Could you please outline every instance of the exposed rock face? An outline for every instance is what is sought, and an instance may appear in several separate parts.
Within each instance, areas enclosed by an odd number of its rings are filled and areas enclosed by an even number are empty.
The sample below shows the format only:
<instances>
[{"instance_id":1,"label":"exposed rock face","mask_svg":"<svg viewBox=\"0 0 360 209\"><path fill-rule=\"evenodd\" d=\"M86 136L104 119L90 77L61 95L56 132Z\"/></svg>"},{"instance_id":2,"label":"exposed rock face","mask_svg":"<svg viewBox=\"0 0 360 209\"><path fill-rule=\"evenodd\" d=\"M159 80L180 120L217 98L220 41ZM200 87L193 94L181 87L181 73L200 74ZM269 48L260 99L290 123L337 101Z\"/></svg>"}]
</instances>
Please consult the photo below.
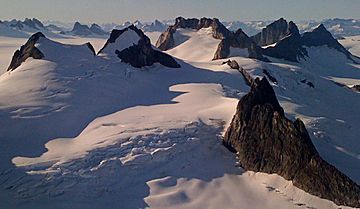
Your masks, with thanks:
<instances>
[{"instance_id":1,"label":"exposed rock face","mask_svg":"<svg viewBox=\"0 0 360 209\"><path fill-rule=\"evenodd\" d=\"M236 113L229 128L226 133L223 143L231 150L237 153L241 165L244 169L257 172L274 173L280 175L286 179L292 181L295 186L313 195L330 200L339 205L344 205L354 207L360 207L360 187L349 178L321 158L313 144L302 121L298 119L294 122L285 117L284 111L278 102L275 93L271 86L264 77L262 80L256 79L249 93L242 98L239 102Z\"/></svg>"},{"instance_id":2,"label":"exposed rock face","mask_svg":"<svg viewBox=\"0 0 360 209\"><path fill-rule=\"evenodd\" d=\"M78 22L77 21L74 25L74 26L71 32L76 35L82 36L86 36L91 35L91 33L90 29L87 25L83 25Z\"/></svg>"},{"instance_id":3,"label":"exposed rock face","mask_svg":"<svg viewBox=\"0 0 360 209\"><path fill-rule=\"evenodd\" d=\"M103 30L100 26L96 24L92 24L90 28L89 29L93 34L100 35L107 35L108 33Z\"/></svg>"},{"instance_id":4,"label":"exposed rock face","mask_svg":"<svg viewBox=\"0 0 360 209\"><path fill-rule=\"evenodd\" d=\"M307 32L303 34L302 39L302 43L303 45L308 47L317 46L323 46L325 45L329 47L337 50L342 53L346 55L348 59L349 59L356 63L356 61L352 59L352 54L341 45L332 35L325 27L322 23L318 27L311 32Z\"/></svg>"},{"instance_id":5,"label":"exposed rock face","mask_svg":"<svg viewBox=\"0 0 360 209\"><path fill-rule=\"evenodd\" d=\"M24 44L26 45L21 46L20 50L16 50L12 58L10 65L7 70L8 71L12 71L14 70L22 64L27 58L31 57L35 59L40 59L44 57L44 55L39 49L35 47L35 45L39 39L39 38L43 37L44 38L46 37L40 32L38 32L30 37L28 41Z\"/></svg>"},{"instance_id":6,"label":"exposed rock face","mask_svg":"<svg viewBox=\"0 0 360 209\"><path fill-rule=\"evenodd\" d=\"M95 24L92 24L89 28L87 25L83 25L78 22L76 22L71 32L72 33L75 35L82 36L86 36L97 35L101 36L108 35L108 33L103 30L99 25Z\"/></svg>"},{"instance_id":7,"label":"exposed rock face","mask_svg":"<svg viewBox=\"0 0 360 209\"><path fill-rule=\"evenodd\" d=\"M234 60L228 60L225 62L222 63L225 64L226 64L232 69L240 70L240 67L238 63Z\"/></svg>"},{"instance_id":8,"label":"exposed rock face","mask_svg":"<svg viewBox=\"0 0 360 209\"><path fill-rule=\"evenodd\" d=\"M266 55L277 58L284 59L289 61L298 62L299 59L304 57L307 56L307 52L305 48L303 46L301 36L297 27L294 22L289 22L287 29L286 37L278 41L275 46L263 49L263 53Z\"/></svg>"},{"instance_id":9,"label":"exposed rock face","mask_svg":"<svg viewBox=\"0 0 360 209\"><path fill-rule=\"evenodd\" d=\"M218 19L214 18L215 19L203 18L199 19L193 18L186 19L182 17L178 17L177 19L176 17L175 23L173 26L169 26L167 30L163 33L160 36L156 44L156 47L163 51L168 50L174 47L174 42L173 35L176 31L177 29L182 28L187 28L197 30L204 28L212 27L213 31L213 37L217 39L224 39L224 38L229 36L231 33Z\"/></svg>"},{"instance_id":10,"label":"exposed rock face","mask_svg":"<svg viewBox=\"0 0 360 209\"><path fill-rule=\"evenodd\" d=\"M289 22L288 27L287 35L279 41L277 42L275 46L263 49L263 54L272 57L283 59L294 62L297 62L301 59L303 59L309 55L305 47L320 46L328 46L329 48L333 48L346 55L348 59L352 60L355 64L357 62L353 59L353 55L342 46L326 29L322 24L317 28L310 32L307 32L302 35L301 36L297 27L293 22Z\"/></svg>"},{"instance_id":11,"label":"exposed rock face","mask_svg":"<svg viewBox=\"0 0 360 209\"><path fill-rule=\"evenodd\" d=\"M225 62L223 62L223 64L227 64L231 69L235 69L239 71L242 75L247 85L251 87L254 81L252 77L244 68L240 67L237 61L235 60L228 60Z\"/></svg>"},{"instance_id":12,"label":"exposed rock face","mask_svg":"<svg viewBox=\"0 0 360 209\"><path fill-rule=\"evenodd\" d=\"M280 18L280 19L274 22L262 29L262 32L259 33L251 37L254 41L256 43L260 46L265 46L273 44L279 41L293 32L291 27L293 23L292 22L288 24L286 20L282 18Z\"/></svg>"},{"instance_id":13,"label":"exposed rock face","mask_svg":"<svg viewBox=\"0 0 360 209\"><path fill-rule=\"evenodd\" d=\"M264 57L263 57L261 48L257 46L255 42L250 38L240 29L239 29L234 33L232 33L222 40L219 45L213 59L215 60L218 59L222 59L226 58L230 55L231 51L230 52L231 48L235 48L246 49L248 52L248 57L264 61L268 61L268 59Z\"/></svg>"},{"instance_id":14,"label":"exposed rock face","mask_svg":"<svg viewBox=\"0 0 360 209\"><path fill-rule=\"evenodd\" d=\"M133 25L129 26L129 27L122 30L113 30L110 35L110 37L103 48L98 52L100 53L106 48L108 44L115 43L116 39L120 37L124 32L128 30L132 30L136 32L136 33L140 38L137 44L134 45L122 50L123 51L116 50L115 52L122 62L128 63L134 67L140 68L146 66L150 66L155 63L159 63L165 66L173 68L177 68L181 67L175 60L173 57L160 51L155 50L152 46L150 40L141 30L137 28Z\"/></svg>"},{"instance_id":15,"label":"exposed rock face","mask_svg":"<svg viewBox=\"0 0 360 209\"><path fill-rule=\"evenodd\" d=\"M186 19L182 17L177 17L174 25L169 27L165 32L161 34L156 44L159 49L164 51L173 48L175 44L173 35L178 28L187 28L191 29L198 30L205 28L211 27L213 32L212 34L213 38L222 40L221 41L214 55L214 60L219 59L227 58L230 54L231 47L235 48L248 49L249 58L253 58L265 61L269 61L263 57L261 52L261 48L257 46L255 42L251 39L240 29L235 32L229 31L218 19L214 18L215 19L203 18L199 19L193 18Z\"/></svg>"}]
</instances>

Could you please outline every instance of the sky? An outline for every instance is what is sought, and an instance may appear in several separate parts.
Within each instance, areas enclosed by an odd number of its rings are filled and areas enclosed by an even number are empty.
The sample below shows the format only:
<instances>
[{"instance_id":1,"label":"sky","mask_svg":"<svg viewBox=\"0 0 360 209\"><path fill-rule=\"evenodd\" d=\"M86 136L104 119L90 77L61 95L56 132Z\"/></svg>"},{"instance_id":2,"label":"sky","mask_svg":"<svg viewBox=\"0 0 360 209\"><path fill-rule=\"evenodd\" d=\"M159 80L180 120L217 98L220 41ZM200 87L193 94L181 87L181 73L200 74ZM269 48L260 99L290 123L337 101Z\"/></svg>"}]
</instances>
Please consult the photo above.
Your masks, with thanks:
<instances>
[{"instance_id":1,"label":"sky","mask_svg":"<svg viewBox=\"0 0 360 209\"><path fill-rule=\"evenodd\" d=\"M178 16L191 17L216 17L224 21L235 20L241 20L245 21L254 20L274 20L283 17L289 20L299 21L300 20L316 20L339 17L340 18L351 18L360 19L360 0L253 0L249 1L241 0L0 0L0 20L17 19L23 19L26 17L33 17L43 20L58 20L68 22L80 21L86 23L96 22L97 23L121 23L125 21L151 21L155 19L164 20L173 19Z\"/></svg>"}]
</instances>

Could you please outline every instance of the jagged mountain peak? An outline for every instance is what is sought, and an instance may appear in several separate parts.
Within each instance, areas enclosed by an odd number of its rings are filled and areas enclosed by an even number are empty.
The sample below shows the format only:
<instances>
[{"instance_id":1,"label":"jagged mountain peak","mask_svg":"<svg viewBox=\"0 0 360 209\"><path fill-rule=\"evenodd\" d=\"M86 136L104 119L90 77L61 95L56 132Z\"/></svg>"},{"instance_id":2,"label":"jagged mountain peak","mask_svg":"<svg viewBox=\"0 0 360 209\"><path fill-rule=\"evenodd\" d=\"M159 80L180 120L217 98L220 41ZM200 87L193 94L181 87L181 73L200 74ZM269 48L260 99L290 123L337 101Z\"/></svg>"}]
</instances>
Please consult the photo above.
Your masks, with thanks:
<instances>
[{"instance_id":1,"label":"jagged mountain peak","mask_svg":"<svg viewBox=\"0 0 360 209\"><path fill-rule=\"evenodd\" d=\"M255 35L251 37L259 46L265 46L273 44L279 41L285 37L291 35L299 35L299 31L295 23L293 22L289 22L289 23L283 18L281 18L263 28L262 31Z\"/></svg>"},{"instance_id":2,"label":"jagged mountain peak","mask_svg":"<svg viewBox=\"0 0 360 209\"><path fill-rule=\"evenodd\" d=\"M185 29L189 29L198 31L204 28L212 28L212 38L220 40L215 53L212 59L219 59L226 58L231 55L235 56L237 52L240 53L244 56L261 60L266 61L268 60L261 55L261 49L241 30L234 32L229 31L217 18L208 18L204 17L200 19L194 18L190 18L186 19L182 17L177 17L174 25L168 27L168 28L165 32L161 34L156 44L159 49L165 51L175 47L174 33L175 34L179 28ZM232 48L236 48L235 49L236 53L234 55L232 52Z\"/></svg>"},{"instance_id":3,"label":"jagged mountain peak","mask_svg":"<svg viewBox=\"0 0 360 209\"><path fill-rule=\"evenodd\" d=\"M96 35L103 36L109 34L103 30L99 25L94 23L89 27L88 25L82 24L79 22L75 22L72 30L71 33L75 34L73 35L86 36Z\"/></svg>"},{"instance_id":4,"label":"jagged mountain peak","mask_svg":"<svg viewBox=\"0 0 360 209\"><path fill-rule=\"evenodd\" d=\"M153 49L150 39L144 34L142 30L138 29L135 25L131 25L124 29L120 30L114 29L111 33L109 38L102 49L100 50L98 54L107 56L111 57L120 58L122 62L128 63L134 67L140 68L146 66L150 66L155 63L159 63L165 66L173 68L178 68L181 66L171 56L159 51Z\"/></svg>"},{"instance_id":5,"label":"jagged mountain peak","mask_svg":"<svg viewBox=\"0 0 360 209\"><path fill-rule=\"evenodd\" d=\"M38 41L41 38L45 38L44 34L40 32L33 34L23 46L18 50L16 50L13 56L10 64L7 70L8 71L12 71L14 70L21 65L24 61L30 57L36 59L40 59L44 57L44 55L35 45Z\"/></svg>"},{"instance_id":6,"label":"jagged mountain peak","mask_svg":"<svg viewBox=\"0 0 360 209\"><path fill-rule=\"evenodd\" d=\"M238 104L237 109L230 126L225 135L224 140L224 145L237 154L240 164L244 169L254 171L280 175L291 182L297 187L316 196L330 200L339 205L344 205L354 207L360 207L360 187L348 177L322 159L313 144L303 122L299 119L292 121L286 118L282 108L278 102L274 91L265 77L261 80L257 79L253 85L249 93L241 98Z\"/></svg>"},{"instance_id":7,"label":"jagged mountain peak","mask_svg":"<svg viewBox=\"0 0 360 209\"><path fill-rule=\"evenodd\" d=\"M327 46L340 52L344 54L347 58L355 63L357 62L353 59L353 55L340 44L332 35L326 28L323 24L321 24L310 32L306 32L301 35L298 28L295 23L289 21L288 27L288 31L283 38L276 42L276 46L271 46L263 49L263 53L268 56L278 58L284 59L290 61L297 62L301 59L307 58L308 54L308 50L304 47L312 47ZM262 35L258 33L257 38L262 37Z\"/></svg>"}]
</instances>

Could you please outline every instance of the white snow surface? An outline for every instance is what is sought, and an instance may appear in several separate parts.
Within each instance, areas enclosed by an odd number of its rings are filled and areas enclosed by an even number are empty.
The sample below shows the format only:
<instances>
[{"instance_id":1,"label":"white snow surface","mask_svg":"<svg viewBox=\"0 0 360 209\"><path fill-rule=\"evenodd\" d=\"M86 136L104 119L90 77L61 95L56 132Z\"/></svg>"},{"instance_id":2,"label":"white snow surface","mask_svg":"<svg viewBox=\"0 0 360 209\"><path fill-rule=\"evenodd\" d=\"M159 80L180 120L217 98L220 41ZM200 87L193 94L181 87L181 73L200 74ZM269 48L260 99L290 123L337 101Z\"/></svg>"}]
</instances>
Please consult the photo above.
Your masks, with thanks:
<instances>
[{"instance_id":1,"label":"white snow surface","mask_svg":"<svg viewBox=\"0 0 360 209\"><path fill-rule=\"evenodd\" d=\"M174 36L175 47L167 51L170 54L176 54L176 57L187 61L198 62L208 62L212 60L219 44L221 40L212 37L212 28L211 27L207 28L203 28L199 30L188 29L184 29L180 28L175 31Z\"/></svg>"},{"instance_id":2,"label":"white snow surface","mask_svg":"<svg viewBox=\"0 0 360 209\"><path fill-rule=\"evenodd\" d=\"M223 60L211 61L220 40L212 38L210 32L205 29L200 31L180 30L176 40L177 46L167 52L177 58L182 68L172 69L158 65L137 69L115 60L108 60L106 56L93 56L87 46L56 43L47 39L41 39L37 45L46 56L41 60L29 59L13 72L1 74L0 81L0 208L184 208L277 208L340 208L333 203L306 193L279 176L260 173L246 172L238 166L236 157L221 145L221 139L235 111L238 99L249 91L240 73L222 64ZM298 64L275 59L268 63L242 57L234 57L242 67L254 76L264 76L261 69L266 69L278 80L278 84L273 86L279 100L289 118L300 117L305 123L311 137L321 156L360 184L360 131L358 107L360 103L360 94L340 86L360 83L360 66L351 62L342 54L326 47L308 48L310 57ZM128 38L116 43L110 51L133 44L136 40L131 33ZM300 81L304 79L313 83L314 89Z\"/></svg>"}]
</instances>

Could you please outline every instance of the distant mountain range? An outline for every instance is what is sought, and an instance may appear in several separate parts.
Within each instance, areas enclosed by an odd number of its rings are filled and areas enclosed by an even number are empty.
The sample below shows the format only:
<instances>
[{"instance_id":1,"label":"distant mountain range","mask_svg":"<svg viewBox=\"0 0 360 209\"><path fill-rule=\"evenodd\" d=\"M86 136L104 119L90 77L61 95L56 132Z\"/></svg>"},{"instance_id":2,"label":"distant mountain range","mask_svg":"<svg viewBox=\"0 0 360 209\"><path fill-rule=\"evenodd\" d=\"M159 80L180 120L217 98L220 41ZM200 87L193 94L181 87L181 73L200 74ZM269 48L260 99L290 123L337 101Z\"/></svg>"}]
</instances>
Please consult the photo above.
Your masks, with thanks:
<instances>
[{"instance_id":1,"label":"distant mountain range","mask_svg":"<svg viewBox=\"0 0 360 209\"><path fill-rule=\"evenodd\" d=\"M27 18L23 21L14 19L12 20L0 21L0 35L4 36L28 38L31 34L39 31L50 37L57 35L92 36L107 36L114 29L124 29L132 24L146 33L149 32L164 32L169 25L173 24L176 20L155 20L152 22L143 22L137 21L133 22L127 21L121 24L111 23L98 24L93 23L89 26L79 22L73 23L67 23L59 21L45 21L43 22L35 18ZM332 19L326 19L321 21L309 20L296 22L299 29L300 33L311 31L321 24L323 24L336 38L340 39L344 36L349 36L360 35L360 20L356 19L345 19L336 18ZM229 31L235 31L241 28L247 35L252 36L260 32L268 25L274 21L272 20L268 20L264 21L221 21Z\"/></svg>"},{"instance_id":2,"label":"distant mountain range","mask_svg":"<svg viewBox=\"0 0 360 209\"><path fill-rule=\"evenodd\" d=\"M300 21L296 22L297 25L301 33L309 31L315 29L318 25L323 24L335 37L346 36L360 35L360 20L356 19L345 19L336 18L332 19L327 19L319 21L312 20ZM240 28L249 35L254 35L259 32L273 21L228 21L223 23L228 29L234 31Z\"/></svg>"}]
</instances>

